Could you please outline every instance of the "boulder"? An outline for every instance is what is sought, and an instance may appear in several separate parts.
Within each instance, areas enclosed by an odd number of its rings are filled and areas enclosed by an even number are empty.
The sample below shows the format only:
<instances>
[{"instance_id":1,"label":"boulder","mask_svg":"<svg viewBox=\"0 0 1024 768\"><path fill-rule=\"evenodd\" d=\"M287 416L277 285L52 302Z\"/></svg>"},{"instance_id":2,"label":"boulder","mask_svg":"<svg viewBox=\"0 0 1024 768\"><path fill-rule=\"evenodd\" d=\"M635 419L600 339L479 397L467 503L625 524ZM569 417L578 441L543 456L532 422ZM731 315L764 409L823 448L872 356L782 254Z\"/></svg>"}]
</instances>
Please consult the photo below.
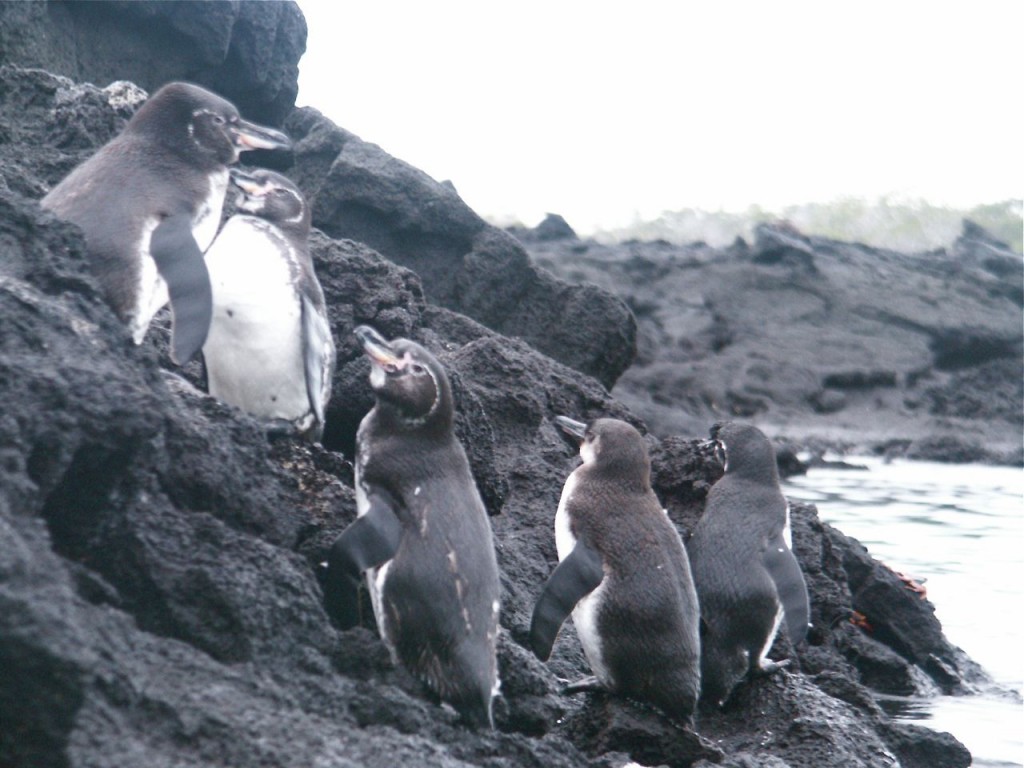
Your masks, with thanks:
<instances>
[{"instance_id":1,"label":"boulder","mask_svg":"<svg viewBox=\"0 0 1024 768\"><path fill-rule=\"evenodd\" d=\"M185 0L142 2L106 0L94 2L0 2L0 64L14 63L23 67L36 68L103 87L115 81L130 80L150 93L170 81L184 80L208 87L232 101L246 118L265 124L280 125L293 108L298 89L298 63L305 50L307 26L296 2L244 2Z\"/></svg>"},{"instance_id":2,"label":"boulder","mask_svg":"<svg viewBox=\"0 0 1024 768\"><path fill-rule=\"evenodd\" d=\"M485 222L461 200L451 183L441 183L330 122L313 108L300 108L287 120L286 129L296 142L292 175L313 203L313 223L331 237L362 241L391 261L413 270L421 279L428 301L468 316L499 333L522 338L533 347L611 387L636 356L636 323L624 302L592 285L570 285L534 265L519 241Z\"/></svg>"}]
</instances>

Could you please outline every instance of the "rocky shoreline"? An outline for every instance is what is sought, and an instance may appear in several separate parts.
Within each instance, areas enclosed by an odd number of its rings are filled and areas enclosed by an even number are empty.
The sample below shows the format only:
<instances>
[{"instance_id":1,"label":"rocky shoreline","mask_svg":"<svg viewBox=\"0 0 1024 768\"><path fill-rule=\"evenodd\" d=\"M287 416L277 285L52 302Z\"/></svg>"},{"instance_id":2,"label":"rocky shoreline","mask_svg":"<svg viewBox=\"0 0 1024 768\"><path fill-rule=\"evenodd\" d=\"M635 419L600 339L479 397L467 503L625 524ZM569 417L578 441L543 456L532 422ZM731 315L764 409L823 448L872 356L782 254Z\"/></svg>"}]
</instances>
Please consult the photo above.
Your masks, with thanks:
<instances>
[{"instance_id":1,"label":"rocky shoreline","mask_svg":"<svg viewBox=\"0 0 1024 768\"><path fill-rule=\"evenodd\" d=\"M803 235L785 222L758 226L753 244L739 239L729 248L717 249L703 243L676 245L664 241L605 244L579 238L562 218L551 214L538 228L513 230L538 264L564 279L594 283L625 299L638 320L638 358L612 391L658 434L693 433L710 419L741 417L783 442L816 456L828 451L951 462L985 462L1020 466L1024 460L1024 335L1022 331L1023 257L967 220L952 247L923 253L904 253Z\"/></svg>"},{"instance_id":2,"label":"rocky shoreline","mask_svg":"<svg viewBox=\"0 0 1024 768\"><path fill-rule=\"evenodd\" d=\"M632 293L620 297L554 266L559 254L485 224L453 191L309 110L281 108L302 49L298 8L286 3L220 4L212 15L203 3L153 5L151 11L113 2L95 13L127 12L126 30L109 19L94 71L89 69L90 34L73 34L88 12L1 7L0 39L32 34L37 48L11 47L0 71L0 654L0 766L45 766L622 766L632 759L647 765L753 768L880 766L947 768L970 765L970 753L952 736L893 720L874 702L873 693L968 695L987 680L979 667L945 639L932 606L853 540L819 520L813 505L793 505L794 547L811 593L812 629L806 643L774 652L796 660L789 672L745 684L726 711L700 717L695 733L678 729L652 710L608 696L563 697L560 681L587 673L571 624L565 627L546 666L526 649L530 610L556 559L551 525L563 481L578 459L552 422L557 414L625 418L648 434L656 492L685 536L702 512L704 495L722 470L700 443L718 410L688 410L693 421L680 425L642 411L644 383L631 372L652 367L651 340L670 347L690 330L653 319ZM255 117L277 116L297 144L286 169L315 205L312 251L330 309L339 358L323 447L267 438L257 422L203 394L198 365L176 370L167 355L166 323L137 348L102 299L88 271L80 232L38 208L43 192L120 129L136 104L131 85L101 88L118 35L136 34L141 12L151 39L177 45L172 68L153 73L148 62L118 78L187 77L220 88ZM326 548L356 514L350 460L356 425L372 403L365 362L350 332L360 322L423 342L450 370L463 441L494 528L503 587L496 731L469 732L391 664L368 615L362 628L340 633L324 614L319 579ZM799 248L764 269L807 269ZM71 35L77 42L72 73L54 51ZM726 313L727 349L742 350L743 334ZM994 309L979 330L1006 343ZM757 394L744 379L724 413ZM236 72L249 103L232 94L227 72ZM767 253L757 245L732 267L749 271L750 253ZM858 613L870 618L870 633L851 621ZM237 62L277 63L259 72ZM278 85L253 93L252 80ZM860 391L831 379L841 394ZM830 372L856 376L860 365ZM269 39L274 56L256 55Z\"/></svg>"}]
</instances>

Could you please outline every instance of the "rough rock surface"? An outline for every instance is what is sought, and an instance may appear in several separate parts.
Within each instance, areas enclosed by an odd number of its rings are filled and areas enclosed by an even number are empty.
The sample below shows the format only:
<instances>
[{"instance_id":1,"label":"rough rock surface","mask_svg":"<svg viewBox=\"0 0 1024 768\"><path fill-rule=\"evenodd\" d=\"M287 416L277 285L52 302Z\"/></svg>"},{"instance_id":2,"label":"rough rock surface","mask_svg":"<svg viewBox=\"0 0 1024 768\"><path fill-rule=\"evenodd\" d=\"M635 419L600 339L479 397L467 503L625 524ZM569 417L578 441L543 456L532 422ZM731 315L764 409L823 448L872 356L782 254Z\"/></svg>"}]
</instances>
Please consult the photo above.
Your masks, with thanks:
<instances>
[{"instance_id":1,"label":"rough rock surface","mask_svg":"<svg viewBox=\"0 0 1024 768\"><path fill-rule=\"evenodd\" d=\"M0 2L0 64L13 63L104 86L118 80L132 81L149 92L172 80L185 80L209 87L233 101L246 118L278 126L293 108L298 89L298 62L305 49L307 27L303 16L295 2L233 2L226 0L152 0L145 2L109 0L102 2Z\"/></svg>"},{"instance_id":2,"label":"rough rock surface","mask_svg":"<svg viewBox=\"0 0 1024 768\"><path fill-rule=\"evenodd\" d=\"M796 655L793 670L743 685L727 711L701 717L694 732L680 730L650 709L607 696L562 697L560 681L588 671L571 624L562 630L550 664L539 663L525 647L532 604L556 560L551 524L561 487L578 458L552 422L555 415L616 416L644 426L596 380L540 352L525 335L514 340L435 299L422 274L385 258L374 245L315 232L311 243L338 345L338 366L324 447L267 439L259 423L199 392L197 370L168 370L165 329L158 324L139 348L104 303L88 271L80 232L37 207L40 193L118 129L131 111L133 89L103 90L6 66L0 76L0 452L0 766L238 766L622 766L631 758L650 765L953 768L970 764L970 754L951 736L894 722L876 706L870 692L967 693L983 675L945 639L931 607L852 540L819 521L813 506L794 506L794 544L811 592L814 629L795 652L781 639L776 654ZM389 661L367 611L363 627L339 633L321 607L320 564L332 539L356 515L349 455L356 425L371 403L366 366L351 337L352 326L365 321L389 335L408 334L435 351L451 372L458 411L457 425L491 516L502 576L501 698L496 705L496 732L468 732ZM655 489L684 536L701 513L705 493L722 470L696 440L650 436ZM402 211L433 205L429 223L393 222L395 243L426 226L463 233L459 207L426 182L412 188ZM406 172L379 155L363 171L378 194ZM495 279L487 264L458 272L459 289L482 296ZM350 195L309 169L299 174L309 194L328 200ZM312 142L297 153L298 161L335 169L339 152L317 150ZM304 110L288 121L332 136L339 130ZM856 609L870 620L870 634L848 621ZM387 216L365 230L387 240ZM569 290L535 269L544 290ZM345 146L372 158L374 153L346 137ZM516 270L534 269L526 258L515 255ZM476 237L499 241L498 234L481 228Z\"/></svg>"},{"instance_id":3,"label":"rough rock surface","mask_svg":"<svg viewBox=\"0 0 1024 768\"><path fill-rule=\"evenodd\" d=\"M619 293L638 317L637 363L620 379L613 392L659 434L698 434L709 419L742 418L773 435L805 443L907 455L922 459L1022 463L1021 435L1024 430L1024 259L968 221L951 249L907 254L803 235L784 222L758 227L753 245L740 240L721 250L702 243L679 246L662 241L604 245L568 234L553 240L550 233L563 228L555 221L532 230L514 229L536 261L564 279L592 283Z\"/></svg>"},{"instance_id":4,"label":"rough rock surface","mask_svg":"<svg viewBox=\"0 0 1024 768\"><path fill-rule=\"evenodd\" d=\"M441 183L330 122L312 108L295 109L285 127L295 141L295 165L289 172L311 199L314 225L334 238L349 238L367 244L392 261L414 270L421 278L426 296L431 302L460 312L505 335L520 337L540 351L597 379L610 388L634 359L636 328L633 315L619 298L592 286L567 284L532 263L520 243L505 232L487 224L462 201L450 184Z\"/></svg>"}]
</instances>

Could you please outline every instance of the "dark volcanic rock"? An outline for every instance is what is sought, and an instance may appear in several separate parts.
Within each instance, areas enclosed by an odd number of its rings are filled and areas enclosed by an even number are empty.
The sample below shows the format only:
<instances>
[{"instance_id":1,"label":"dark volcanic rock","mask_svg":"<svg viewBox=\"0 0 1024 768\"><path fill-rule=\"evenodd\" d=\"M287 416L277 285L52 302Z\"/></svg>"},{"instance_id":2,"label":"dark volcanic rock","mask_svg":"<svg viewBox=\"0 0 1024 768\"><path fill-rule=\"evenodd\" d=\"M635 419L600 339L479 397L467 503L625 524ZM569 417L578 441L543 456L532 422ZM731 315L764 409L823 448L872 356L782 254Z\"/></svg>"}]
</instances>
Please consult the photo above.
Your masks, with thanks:
<instances>
[{"instance_id":1,"label":"dark volcanic rock","mask_svg":"<svg viewBox=\"0 0 1024 768\"><path fill-rule=\"evenodd\" d=\"M522 338L544 353L611 386L635 358L635 322L628 308L612 295L593 286L568 285L532 263L518 240L487 224L467 207L450 184L442 184L328 121L312 108L297 109L285 125L295 142L295 165L291 173L312 201L314 224L332 237L359 240L419 275L428 300L471 317L494 331Z\"/></svg>"},{"instance_id":2,"label":"dark volcanic rock","mask_svg":"<svg viewBox=\"0 0 1024 768\"><path fill-rule=\"evenodd\" d=\"M917 442L974 436L955 459L1020 463L1024 412L1024 314L1021 307L1024 259L967 221L963 233L950 250L911 254L805 236L786 223L759 225L753 247L741 242L722 250L700 243L676 246L665 242L609 244L524 238L536 261L565 279L592 282L617 293L630 305L638 321L638 361L617 383L614 394L638 414L655 434L702 434L705 424L726 417L749 419L770 434L806 444L815 440L871 452L901 438L907 447ZM943 458L943 452L921 450L916 455Z\"/></svg>"},{"instance_id":3,"label":"dark volcanic rock","mask_svg":"<svg viewBox=\"0 0 1024 768\"><path fill-rule=\"evenodd\" d=\"M331 200L391 196L392 223L377 207L365 218L367 239L399 243L422 236L453 271L448 306L438 306L427 281L441 281L425 257L412 272L365 243L314 233L310 244L328 302L339 356L323 447L267 438L261 424L197 391L198 372L166 370L166 331L158 325L138 348L104 302L90 275L80 232L40 210L34 198L118 129L134 105L135 88L99 89L41 73L5 67L0 75L0 344L0 765L11 768L161 766L512 766L620 768L630 758L649 764L838 768L892 765L895 755L908 767L968 765L970 757L954 737L895 724L875 705L868 688L911 692L969 691L980 672L944 639L931 607L856 543L819 521L813 506L793 504L793 543L811 592L813 628L795 651L783 636L772 654L794 658L789 672L743 684L727 711L704 716L694 732L680 730L646 707L604 695L562 696L561 682L589 672L571 623L563 628L550 663L540 664L525 647L533 602L557 560L552 525L563 483L579 457L552 422L555 415L613 416L644 425L581 367L611 376L622 363L599 357L627 325L591 324L585 311L607 299L594 288L572 289L533 267L512 239L475 223L475 215L409 170L303 109L289 124L307 126L299 156L309 193ZM351 329L363 322L416 339L434 351L450 371L458 413L457 425L491 516L502 579L501 698L496 704L496 732L469 732L390 661L366 612L362 627L339 633L323 613L319 566L335 536L356 516L351 467L344 456L372 399ZM684 537L702 513L704 496L722 470L704 444L689 439L649 437L655 489ZM513 339L456 311L465 296L500 315L512 301L488 289L514 277L533 281L519 299L548 322L577 323L572 338L591 356L570 366L542 354L529 336ZM709 333L726 347L742 343L742 329L724 312ZM468 229L477 227L457 261L446 248ZM633 264L637 275L663 269L652 260ZM871 632L849 622L856 610L865 616ZM333 190L335 166L349 192Z\"/></svg>"},{"instance_id":4,"label":"dark volcanic rock","mask_svg":"<svg viewBox=\"0 0 1024 768\"><path fill-rule=\"evenodd\" d=\"M103 86L117 80L129 80L151 92L170 81L185 80L211 88L235 103L244 116L258 122L280 125L293 107L298 90L298 62L306 49L306 21L295 2L243 2L188 0L137 2L118 0L97 0L90 2L0 2L0 64L15 63Z\"/></svg>"}]
</instances>

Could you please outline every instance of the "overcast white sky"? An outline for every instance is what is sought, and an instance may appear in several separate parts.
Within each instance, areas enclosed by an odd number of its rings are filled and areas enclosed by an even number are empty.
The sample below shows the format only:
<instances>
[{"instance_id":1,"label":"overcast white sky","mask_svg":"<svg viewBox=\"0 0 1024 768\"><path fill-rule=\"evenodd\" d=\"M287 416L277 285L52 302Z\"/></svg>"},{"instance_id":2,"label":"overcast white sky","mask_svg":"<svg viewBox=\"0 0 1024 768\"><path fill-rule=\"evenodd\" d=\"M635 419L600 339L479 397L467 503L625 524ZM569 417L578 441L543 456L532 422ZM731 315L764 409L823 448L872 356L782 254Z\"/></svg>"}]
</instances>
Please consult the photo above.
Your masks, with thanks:
<instances>
[{"instance_id":1,"label":"overcast white sky","mask_svg":"<svg viewBox=\"0 0 1024 768\"><path fill-rule=\"evenodd\" d=\"M535 225L547 211L561 213L581 234L688 207L739 211L753 204L769 209L852 196L874 199L886 195L960 206L1024 197L1024 47L1024 2L1017 0L704 1L694 2L523 0L512 3L453 0L298 0L309 25L308 49L300 64L298 104L316 107L334 122L441 180L452 180L464 200L481 215Z\"/></svg>"}]
</instances>

